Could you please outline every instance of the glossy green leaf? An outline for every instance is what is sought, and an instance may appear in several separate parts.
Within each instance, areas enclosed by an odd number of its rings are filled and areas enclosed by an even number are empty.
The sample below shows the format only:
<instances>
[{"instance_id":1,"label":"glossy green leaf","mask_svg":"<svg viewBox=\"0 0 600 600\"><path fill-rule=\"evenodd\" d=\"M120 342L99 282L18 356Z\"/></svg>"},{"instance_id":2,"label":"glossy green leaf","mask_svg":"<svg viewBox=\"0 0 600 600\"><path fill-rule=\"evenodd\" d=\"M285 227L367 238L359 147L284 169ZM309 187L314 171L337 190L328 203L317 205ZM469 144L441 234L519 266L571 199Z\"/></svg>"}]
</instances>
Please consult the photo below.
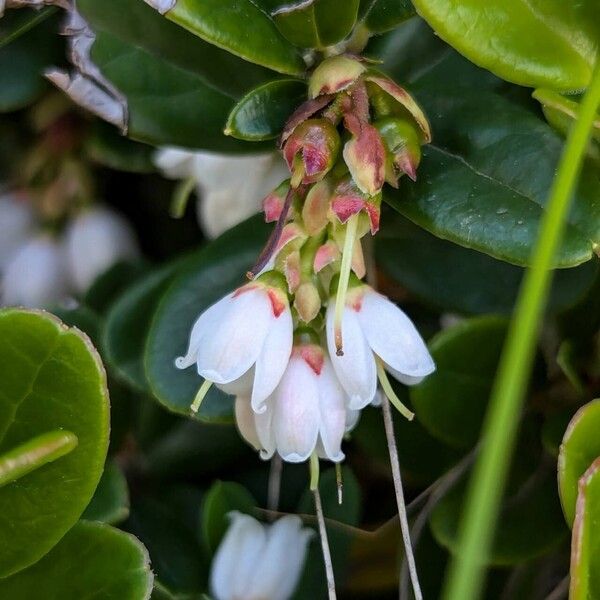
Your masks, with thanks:
<instances>
[{"instance_id":1,"label":"glossy green leaf","mask_svg":"<svg viewBox=\"0 0 600 600\"><path fill-rule=\"evenodd\" d=\"M273 139L280 134L288 118L299 105L307 98L307 88L304 82L294 79L283 79L269 82L252 90L237 103L230 114L225 127L225 134L239 139L251 141Z\"/></svg>"},{"instance_id":2,"label":"glossy green leaf","mask_svg":"<svg viewBox=\"0 0 600 600\"><path fill-rule=\"evenodd\" d=\"M361 0L360 7L360 18L365 27L372 33L382 33L393 29L406 20L412 18L415 14L415 10L410 0Z\"/></svg>"},{"instance_id":3,"label":"glossy green leaf","mask_svg":"<svg viewBox=\"0 0 600 600\"><path fill-rule=\"evenodd\" d=\"M92 48L92 58L102 72L126 97L129 117L128 135L134 139L156 145L172 145L208 149L218 151L239 151L243 149L238 141L223 135L222 130L234 101L228 96L206 85L197 74L187 71L151 54L144 49L127 43L105 31L98 31L96 40Z\"/></svg>"},{"instance_id":4,"label":"glossy green leaf","mask_svg":"<svg viewBox=\"0 0 600 600\"><path fill-rule=\"evenodd\" d=\"M154 315L146 346L145 359L146 376L155 397L170 410L186 415L190 413L189 407L202 381L194 368L179 371L174 364L175 358L185 353L192 326L201 313L212 304L245 282L244 276L255 260L266 240L268 228L261 223L260 217L255 217L229 231L191 257L184 270L178 275L162 298ZM213 386L204 400L196 418L214 421L231 420L233 400Z\"/></svg>"},{"instance_id":5,"label":"glossy green leaf","mask_svg":"<svg viewBox=\"0 0 600 600\"><path fill-rule=\"evenodd\" d=\"M78 2L78 9L88 21L92 27L110 33L124 42L145 50L159 59L198 76L204 84L219 91L232 98L237 98L252 87L269 79L274 73L264 68L245 61L203 40L166 19L141 0L104 0L100 3L93 0L82 0Z\"/></svg>"},{"instance_id":6,"label":"glossy green leaf","mask_svg":"<svg viewBox=\"0 0 600 600\"><path fill-rule=\"evenodd\" d=\"M12 542L0 545L0 575L5 576L20 570L41 559L75 523L90 500L101 476L108 444L109 407L105 376L100 360L88 338L76 330L68 329L49 314L13 309L0 311L0 378L2 385L0 396L0 455L50 430L62 429L73 433L78 439L77 447L66 455L31 472L17 481L0 487L0 538Z\"/></svg>"},{"instance_id":7,"label":"glossy green leaf","mask_svg":"<svg viewBox=\"0 0 600 600\"><path fill-rule=\"evenodd\" d=\"M256 505L256 501L246 489L238 483L217 481L209 490L205 498L202 511L202 529L204 536L204 542L211 553L215 553L229 526L228 512L235 511L251 514Z\"/></svg>"},{"instance_id":8,"label":"glossy green leaf","mask_svg":"<svg viewBox=\"0 0 600 600\"><path fill-rule=\"evenodd\" d=\"M123 526L141 540L147 548L152 558L152 567L156 576L164 587L174 594L199 593L205 589L207 576L207 563L195 534L196 523L188 522L167 503L151 495L147 494L132 503L130 516Z\"/></svg>"},{"instance_id":9,"label":"glossy green leaf","mask_svg":"<svg viewBox=\"0 0 600 600\"><path fill-rule=\"evenodd\" d=\"M488 313L511 314L523 275L523 269L492 258L487 255L438 238L402 218L385 215L382 221L382 229L375 239L377 261L387 275L430 305L441 310L469 314L483 314ZM549 312L554 313L563 311L580 301L592 287L599 270L597 261L590 261L576 268L556 271L549 301Z\"/></svg>"},{"instance_id":10,"label":"glossy green leaf","mask_svg":"<svg viewBox=\"0 0 600 600\"><path fill-rule=\"evenodd\" d=\"M77 438L73 433L62 430L56 430L35 437L1 455L0 460L0 487L6 484L11 483L33 471L64 456L77 447Z\"/></svg>"},{"instance_id":11,"label":"glossy green leaf","mask_svg":"<svg viewBox=\"0 0 600 600\"><path fill-rule=\"evenodd\" d=\"M146 549L135 537L104 524L80 521L65 536L43 559L27 569L8 578L0 579L0 597L13 600L49 599L53 598L87 600L147 600L151 594L153 578Z\"/></svg>"},{"instance_id":12,"label":"glossy green leaf","mask_svg":"<svg viewBox=\"0 0 600 600\"><path fill-rule=\"evenodd\" d=\"M593 600L600 596L600 533L598 526L600 519L600 459L596 459L579 480L576 517L574 521L571 554L570 585L569 600Z\"/></svg>"},{"instance_id":13,"label":"glossy green leaf","mask_svg":"<svg viewBox=\"0 0 600 600\"><path fill-rule=\"evenodd\" d=\"M430 342L429 347L436 364L436 371L425 379L421 384L410 389L410 398L418 419L433 436L456 448L470 448L476 443L485 413L492 384L507 330L507 319L494 316L486 316L466 320L451 328L442 331Z\"/></svg>"},{"instance_id":14,"label":"glossy green leaf","mask_svg":"<svg viewBox=\"0 0 600 600\"><path fill-rule=\"evenodd\" d=\"M189 30L208 42L226 50L249 61L269 68L282 73L294 75L303 74L305 67L304 62L294 47L282 37L270 17L251 0L178 0L173 8L165 16Z\"/></svg>"},{"instance_id":15,"label":"glossy green leaf","mask_svg":"<svg viewBox=\"0 0 600 600\"><path fill-rule=\"evenodd\" d=\"M356 22L359 4L359 0L345 0L341 2L337 0L309 0L289 3L280 1L280 6L270 8L273 20L284 37L297 46L305 48L323 49L341 41L350 34Z\"/></svg>"},{"instance_id":16,"label":"glossy green leaf","mask_svg":"<svg viewBox=\"0 0 600 600\"><path fill-rule=\"evenodd\" d=\"M126 479L123 473L119 467L114 461L106 464L104 471L97 488L91 501L84 512L81 518L91 521L99 521L110 524L116 524L126 519L129 514L129 493Z\"/></svg>"},{"instance_id":17,"label":"glossy green leaf","mask_svg":"<svg viewBox=\"0 0 600 600\"><path fill-rule=\"evenodd\" d=\"M425 147L416 184L403 180L399 190L386 193L385 197L397 210L422 227L438 236L513 264L524 266L528 264L553 177L562 149L562 140L546 123L528 110L493 93L430 87L420 90L417 86L417 95L432 121L434 143ZM571 267L591 259L593 245L600 241L600 220L596 218L600 184L594 168L590 165L583 169L561 247L555 259L557 267Z\"/></svg>"},{"instance_id":18,"label":"glossy green leaf","mask_svg":"<svg viewBox=\"0 0 600 600\"><path fill-rule=\"evenodd\" d=\"M33 28L4 46L0 45L0 112L9 112L25 107L36 99L48 85L42 76L44 69L62 60L63 52L63 44L57 33L57 18L50 18L43 21Z\"/></svg>"},{"instance_id":19,"label":"glossy green leaf","mask_svg":"<svg viewBox=\"0 0 600 600\"><path fill-rule=\"evenodd\" d=\"M555 478L550 468L544 471L532 473L528 479L512 493L505 498L499 516L499 522L503 525L497 528L490 555L485 563L495 565L510 565L523 562L546 553L555 548L564 540L566 532L560 517L560 507L555 488ZM438 542L452 553L456 553L458 546L457 532L466 485L461 484L450 492L434 509L430 518L430 525L434 536Z\"/></svg>"},{"instance_id":20,"label":"glossy green leaf","mask_svg":"<svg viewBox=\"0 0 600 600\"><path fill-rule=\"evenodd\" d=\"M0 20L0 48L12 42L51 16L56 12L57 8L48 6L38 10L30 9L8 10L3 14Z\"/></svg>"},{"instance_id":21,"label":"glossy green leaf","mask_svg":"<svg viewBox=\"0 0 600 600\"><path fill-rule=\"evenodd\" d=\"M119 134L116 129L105 122L97 120L93 122L90 132L85 141L85 150L88 156L95 162L112 169L134 173L153 173L156 169L152 160L155 149L151 146L133 141Z\"/></svg>"},{"instance_id":22,"label":"glossy green leaf","mask_svg":"<svg viewBox=\"0 0 600 600\"><path fill-rule=\"evenodd\" d=\"M478 0L463 0L458 8L452 0L412 0L419 14L428 21L438 35L476 64L486 68L507 80L522 85L563 90L574 90L586 87L589 82L593 66L597 57L600 38L600 7L595 0L585 0L574 3L566 3L561 0L492 0L483 3Z\"/></svg>"},{"instance_id":23,"label":"glossy green leaf","mask_svg":"<svg viewBox=\"0 0 600 600\"><path fill-rule=\"evenodd\" d=\"M106 359L127 382L140 390L148 390L143 363L144 348L152 317L161 298L181 262L174 262L145 276L128 288L111 307L108 313L104 333L103 347L106 355Z\"/></svg>"},{"instance_id":24,"label":"glossy green leaf","mask_svg":"<svg viewBox=\"0 0 600 600\"><path fill-rule=\"evenodd\" d=\"M558 478L560 497L565 517L569 525L572 525L575 517L578 488L578 482L580 478L596 458L600 457L600 437L598 433L600 429L600 398L583 406L572 419L564 435L559 454L558 469Z\"/></svg>"}]
</instances>

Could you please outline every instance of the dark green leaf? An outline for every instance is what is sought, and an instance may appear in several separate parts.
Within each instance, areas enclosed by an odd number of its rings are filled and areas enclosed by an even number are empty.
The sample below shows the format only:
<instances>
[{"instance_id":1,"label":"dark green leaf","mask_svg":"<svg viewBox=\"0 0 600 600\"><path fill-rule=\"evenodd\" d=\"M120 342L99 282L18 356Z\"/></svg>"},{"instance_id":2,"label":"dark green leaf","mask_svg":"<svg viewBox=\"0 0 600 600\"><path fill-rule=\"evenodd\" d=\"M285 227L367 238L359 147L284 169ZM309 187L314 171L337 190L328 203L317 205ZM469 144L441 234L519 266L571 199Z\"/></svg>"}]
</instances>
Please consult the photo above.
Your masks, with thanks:
<instances>
[{"instance_id":1,"label":"dark green leaf","mask_svg":"<svg viewBox=\"0 0 600 600\"><path fill-rule=\"evenodd\" d=\"M294 110L306 99L307 91L306 84L300 80L292 79L285 79L272 81L252 90L237 103L230 114L225 129L226 134L239 139L251 141L272 139L278 136L281 132L285 123Z\"/></svg>"},{"instance_id":2,"label":"dark green leaf","mask_svg":"<svg viewBox=\"0 0 600 600\"><path fill-rule=\"evenodd\" d=\"M573 527L573 534L571 556L570 587L569 600L592 600L600 596L600 533L598 529L598 523L600 519L600 459L597 459L586 471L582 476L579 482L579 490L577 502L577 511Z\"/></svg>"},{"instance_id":3,"label":"dark green leaf","mask_svg":"<svg viewBox=\"0 0 600 600\"><path fill-rule=\"evenodd\" d=\"M196 539L194 529L195 523L188 523L167 504L149 495L146 495L133 502L129 519L124 523L124 528L136 535L146 546L152 558L152 566L157 578L172 593L186 593L199 592L205 589L207 574L207 564L201 548Z\"/></svg>"},{"instance_id":4,"label":"dark green leaf","mask_svg":"<svg viewBox=\"0 0 600 600\"><path fill-rule=\"evenodd\" d=\"M164 295L154 315L146 346L145 359L146 376L157 399L171 410L189 416L189 408L202 381L193 367L184 371L178 370L174 364L175 358L185 353L192 326L201 313L212 304L244 283L244 275L252 265L265 241L268 228L261 224L260 217L255 217L231 230L191 257L184 270L177 277ZM232 399L213 387L204 400L198 415L200 419L214 421L231 420L233 404Z\"/></svg>"},{"instance_id":5,"label":"dark green leaf","mask_svg":"<svg viewBox=\"0 0 600 600\"><path fill-rule=\"evenodd\" d=\"M202 529L204 536L204 542L211 553L215 553L229 526L228 512L235 511L251 514L256 505L256 501L244 487L237 483L217 481L210 489L205 498L202 511Z\"/></svg>"},{"instance_id":6,"label":"dark green leaf","mask_svg":"<svg viewBox=\"0 0 600 600\"><path fill-rule=\"evenodd\" d=\"M413 6L410 0L361 0L360 13L361 20L369 31L375 33L381 33L393 29L406 20L411 18L416 14Z\"/></svg>"},{"instance_id":7,"label":"dark green leaf","mask_svg":"<svg viewBox=\"0 0 600 600\"><path fill-rule=\"evenodd\" d=\"M171 145L209 149L219 151L239 151L243 148L239 142L223 135L222 130L233 104L232 98L207 86L198 75L175 66L163 59L157 58L145 50L126 43L107 32L99 31L92 50L92 58L104 74L126 97L129 117L128 135L137 140L157 145Z\"/></svg>"},{"instance_id":8,"label":"dark green leaf","mask_svg":"<svg viewBox=\"0 0 600 600\"><path fill-rule=\"evenodd\" d=\"M588 85L593 67L597 57L600 38L600 5L594 0L566 3L561 0L547 0L531 2L523 0L489 0L483 3L478 0L462 0L459 10L451 0L412 0L420 15L428 21L438 35L475 63L490 70L505 79L522 85L567 90L581 89Z\"/></svg>"},{"instance_id":9,"label":"dark green leaf","mask_svg":"<svg viewBox=\"0 0 600 600\"><path fill-rule=\"evenodd\" d=\"M97 488L91 501L84 512L82 518L92 521L99 521L111 524L116 524L126 519L129 513L129 493L126 479L118 465L114 461L106 464L104 471Z\"/></svg>"},{"instance_id":10,"label":"dark green leaf","mask_svg":"<svg viewBox=\"0 0 600 600\"><path fill-rule=\"evenodd\" d=\"M292 3L280 3L280 6L271 8L271 14L276 25L285 38L297 46L307 48L323 49L343 40L352 30L356 21L359 4L359 0L345 0L341 2L337 0L311 0Z\"/></svg>"},{"instance_id":11,"label":"dark green leaf","mask_svg":"<svg viewBox=\"0 0 600 600\"><path fill-rule=\"evenodd\" d=\"M123 42L144 50L157 58L183 70L196 75L206 85L219 91L232 98L238 98L250 88L269 79L274 74L266 69L245 61L201 39L166 19L141 0L79 0L77 7L93 28L112 34Z\"/></svg>"},{"instance_id":12,"label":"dark green leaf","mask_svg":"<svg viewBox=\"0 0 600 600\"><path fill-rule=\"evenodd\" d=\"M502 565L509 565L522 562L543 554L556 547L565 537L565 528L560 518L560 505L557 497L555 478L552 469L542 467L539 472L535 472L511 495L506 497L497 521L502 525L497 528L495 538L487 564ZM457 551L458 546L457 531L461 513L465 491L464 483L451 491L434 509L430 518L430 526L437 541L453 553Z\"/></svg>"},{"instance_id":13,"label":"dark green leaf","mask_svg":"<svg viewBox=\"0 0 600 600\"><path fill-rule=\"evenodd\" d=\"M174 262L161 269L152 272L130 286L111 307L108 313L104 333L103 345L106 355L106 359L127 382L140 390L148 390L143 363L143 352L152 317L160 299L181 262Z\"/></svg>"},{"instance_id":14,"label":"dark green leaf","mask_svg":"<svg viewBox=\"0 0 600 600\"><path fill-rule=\"evenodd\" d=\"M178 0L174 7L165 16L186 28L208 42L226 50L249 61L269 68L282 73L294 75L302 74L305 68L304 62L293 46L283 38L268 15L250 0Z\"/></svg>"},{"instance_id":15,"label":"dark green leaf","mask_svg":"<svg viewBox=\"0 0 600 600\"><path fill-rule=\"evenodd\" d=\"M428 304L443 311L454 311L465 314L483 314L488 313L511 314L523 275L523 269L492 258L487 255L438 238L402 218L389 219L394 215L387 215L382 219L383 227L376 239L376 253L377 261L388 275ZM598 272L598 261L591 261L576 268L556 271L550 296L548 310L552 313L564 311L579 302L592 287Z\"/></svg>"},{"instance_id":16,"label":"dark green leaf","mask_svg":"<svg viewBox=\"0 0 600 600\"><path fill-rule=\"evenodd\" d=\"M68 329L50 315L14 309L0 311L0 378L2 385L0 396L0 455L49 430L63 429L77 435L78 445L72 452L0 489L0 538L11 542L0 545L0 575L6 576L32 564L46 554L75 523L90 500L101 476L108 445L109 406L104 371L99 358L87 337L75 330Z\"/></svg>"},{"instance_id":17,"label":"dark green leaf","mask_svg":"<svg viewBox=\"0 0 600 600\"><path fill-rule=\"evenodd\" d=\"M134 173L150 173L156 170L151 157L155 151L153 147L133 141L119 134L115 129L105 122L97 120L93 122L89 136L85 139L85 149L89 157L94 161L104 166L117 170Z\"/></svg>"},{"instance_id":18,"label":"dark green leaf","mask_svg":"<svg viewBox=\"0 0 600 600\"><path fill-rule=\"evenodd\" d=\"M598 433L600 429L600 398L583 406L575 415L571 421L564 435L560 449L558 465L558 478L560 497L564 514L568 524L572 526L575 516L578 491L578 482L580 478L596 458L600 457L600 437Z\"/></svg>"},{"instance_id":19,"label":"dark green leaf","mask_svg":"<svg viewBox=\"0 0 600 600\"><path fill-rule=\"evenodd\" d=\"M491 388L507 329L507 320L501 317L487 316L466 320L451 328L441 332L430 342L429 347L436 364L436 371L425 379L421 384L410 389L410 398L418 419L433 436L456 448L470 448L476 443L485 413Z\"/></svg>"},{"instance_id":20,"label":"dark green leaf","mask_svg":"<svg viewBox=\"0 0 600 600\"><path fill-rule=\"evenodd\" d=\"M82 521L75 525L55 547L42 559L34 565L16 575L0 580L0 597L12 600L23 600L59 598L63 600L148 600L152 589L153 577L146 549L135 537L104 524Z\"/></svg>"},{"instance_id":21,"label":"dark green leaf","mask_svg":"<svg viewBox=\"0 0 600 600\"><path fill-rule=\"evenodd\" d=\"M0 112L10 112L24 107L33 102L47 86L42 74L44 69L60 61L63 55L63 44L57 33L57 19L49 18L12 42L0 47Z\"/></svg>"},{"instance_id":22,"label":"dark green leaf","mask_svg":"<svg viewBox=\"0 0 600 600\"><path fill-rule=\"evenodd\" d=\"M397 210L422 227L438 236L517 265L528 265L555 171L562 149L562 139L543 121L529 111L495 94L479 91L428 88L417 94L432 121L434 142L424 150L417 183L403 181L399 191L388 192L386 198ZM600 221L596 217L596 201L600 194L600 182L594 168L587 167L582 172L562 244L555 261L558 267L574 266L593 258L592 246L600 241Z\"/></svg>"},{"instance_id":23,"label":"dark green leaf","mask_svg":"<svg viewBox=\"0 0 600 600\"><path fill-rule=\"evenodd\" d=\"M30 9L10 10L5 12L0 21L0 48L12 42L48 18L56 12L56 7L44 7L39 10Z\"/></svg>"}]
</instances>

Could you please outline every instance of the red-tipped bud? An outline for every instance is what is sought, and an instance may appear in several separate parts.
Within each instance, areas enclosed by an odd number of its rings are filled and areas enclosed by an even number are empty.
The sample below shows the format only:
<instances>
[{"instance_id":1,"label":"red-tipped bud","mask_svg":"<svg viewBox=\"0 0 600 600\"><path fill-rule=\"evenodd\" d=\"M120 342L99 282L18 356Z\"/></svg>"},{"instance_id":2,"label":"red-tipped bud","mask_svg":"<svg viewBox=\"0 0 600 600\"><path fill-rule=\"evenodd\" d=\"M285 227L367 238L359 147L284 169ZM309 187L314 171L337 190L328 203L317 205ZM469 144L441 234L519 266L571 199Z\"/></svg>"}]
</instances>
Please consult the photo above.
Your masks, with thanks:
<instances>
[{"instance_id":1,"label":"red-tipped bud","mask_svg":"<svg viewBox=\"0 0 600 600\"><path fill-rule=\"evenodd\" d=\"M366 71L365 65L359 61L348 56L338 55L324 60L315 70L309 80L309 98L315 98L324 94L333 94L348 88Z\"/></svg>"},{"instance_id":2,"label":"red-tipped bud","mask_svg":"<svg viewBox=\"0 0 600 600\"><path fill-rule=\"evenodd\" d=\"M331 208L333 213L341 223L346 223L350 217L363 211L368 218L370 231L373 235L379 230L381 198L381 193L372 196L362 193L354 181L350 177L346 177L337 184L333 192L331 203Z\"/></svg>"},{"instance_id":3,"label":"red-tipped bud","mask_svg":"<svg viewBox=\"0 0 600 600\"><path fill-rule=\"evenodd\" d=\"M406 90L384 75L373 70L369 70L365 77L372 102L378 116L390 116L395 114L399 114L398 109L407 111L413 118L421 133L422 141L428 144L431 140L431 133L428 121L423 111L411 95Z\"/></svg>"},{"instance_id":4,"label":"red-tipped bud","mask_svg":"<svg viewBox=\"0 0 600 600\"><path fill-rule=\"evenodd\" d=\"M353 136L344 146L343 157L355 183L362 192L371 196L377 194L382 188L385 178L385 148L378 130L368 123L361 123L358 135Z\"/></svg>"},{"instance_id":5,"label":"red-tipped bud","mask_svg":"<svg viewBox=\"0 0 600 600\"><path fill-rule=\"evenodd\" d=\"M416 173L421 157L421 152L419 135L415 129L414 124L406 120L391 117L380 120L374 124L380 133L386 148L386 166L385 170L386 180L390 185L397 187L399 177L406 173L414 182L416 178Z\"/></svg>"},{"instance_id":6,"label":"red-tipped bud","mask_svg":"<svg viewBox=\"0 0 600 600\"><path fill-rule=\"evenodd\" d=\"M270 193L263 199L263 209L265 216L265 223L274 222L278 220L283 209L290 186L290 181L286 180Z\"/></svg>"},{"instance_id":7,"label":"red-tipped bud","mask_svg":"<svg viewBox=\"0 0 600 600\"><path fill-rule=\"evenodd\" d=\"M331 122L325 119L310 119L297 126L285 143L283 149L284 157L292 174L291 185L295 188L301 183L308 184L320 181L334 165L339 153L340 141L338 132Z\"/></svg>"}]
</instances>

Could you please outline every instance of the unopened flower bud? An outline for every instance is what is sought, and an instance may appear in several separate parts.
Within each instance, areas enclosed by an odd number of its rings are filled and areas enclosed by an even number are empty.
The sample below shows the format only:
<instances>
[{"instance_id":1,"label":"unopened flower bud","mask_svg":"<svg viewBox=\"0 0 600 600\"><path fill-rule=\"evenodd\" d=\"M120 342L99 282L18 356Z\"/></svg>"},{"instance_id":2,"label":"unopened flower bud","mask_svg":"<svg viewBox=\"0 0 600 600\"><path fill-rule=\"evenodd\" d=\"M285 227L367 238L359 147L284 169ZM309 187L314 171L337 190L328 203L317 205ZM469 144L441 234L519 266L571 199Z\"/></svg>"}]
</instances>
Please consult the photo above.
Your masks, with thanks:
<instances>
[{"instance_id":1,"label":"unopened flower bud","mask_svg":"<svg viewBox=\"0 0 600 600\"><path fill-rule=\"evenodd\" d=\"M216 553L211 567L210 580L211 595L217 600L264 600L268 599L287 600L291 598L298 583L305 560L307 546L313 534L312 529L302 527L302 520L296 515L287 515L269 525L264 525L251 516L234 511L229 514L231 523Z\"/></svg>"},{"instance_id":2,"label":"unopened flower bud","mask_svg":"<svg viewBox=\"0 0 600 600\"><path fill-rule=\"evenodd\" d=\"M321 308L322 302L317 288L314 283L305 280L297 289L295 295L294 306L296 309L301 320L308 323L315 319Z\"/></svg>"},{"instance_id":3,"label":"unopened flower bud","mask_svg":"<svg viewBox=\"0 0 600 600\"><path fill-rule=\"evenodd\" d=\"M140 254L134 232L125 219L111 210L102 207L89 209L77 216L70 224L67 230L65 242L67 263L72 281L77 291L82 292L86 291L96 278L118 262L124 260L133 260Z\"/></svg>"},{"instance_id":4,"label":"unopened flower bud","mask_svg":"<svg viewBox=\"0 0 600 600\"><path fill-rule=\"evenodd\" d=\"M263 209L265 216L265 222L269 223L272 222L276 222L279 218L283 209L290 186L289 179L280 184L277 188L270 192L263 200Z\"/></svg>"},{"instance_id":5,"label":"unopened flower bud","mask_svg":"<svg viewBox=\"0 0 600 600\"><path fill-rule=\"evenodd\" d=\"M325 94L332 94L346 89L353 84L366 69L363 63L353 58L342 55L338 55L324 60L315 70L309 80L309 97L312 98Z\"/></svg>"},{"instance_id":6,"label":"unopened flower bud","mask_svg":"<svg viewBox=\"0 0 600 600\"><path fill-rule=\"evenodd\" d=\"M364 193L373 196L381 190L385 179L385 148L379 130L367 123L363 123L357 135L352 137L345 145L343 151L344 160L358 188Z\"/></svg>"},{"instance_id":7,"label":"unopened flower bud","mask_svg":"<svg viewBox=\"0 0 600 600\"><path fill-rule=\"evenodd\" d=\"M63 247L53 239L48 236L42 236L33 239L20 248L12 257L6 266L0 287L2 303L6 305L17 305L34 308L45 308L66 298L69 291L68 278Z\"/></svg>"},{"instance_id":8,"label":"unopened flower bud","mask_svg":"<svg viewBox=\"0 0 600 600\"><path fill-rule=\"evenodd\" d=\"M373 70L369 70L365 76L370 98L374 107L376 115L380 117L390 116L398 113L398 108L402 111L406 111L411 115L420 131L423 142L428 143L431 141L431 133L428 121L423 111L411 95L406 90L384 75Z\"/></svg>"},{"instance_id":9,"label":"unopened flower bud","mask_svg":"<svg viewBox=\"0 0 600 600\"><path fill-rule=\"evenodd\" d=\"M331 122L325 119L309 119L298 126L288 138L283 148L284 157L292 174L291 184L295 189L300 183L309 184L321 180L334 165L339 152L340 143L339 134Z\"/></svg>"},{"instance_id":10,"label":"unopened flower bud","mask_svg":"<svg viewBox=\"0 0 600 600\"><path fill-rule=\"evenodd\" d=\"M385 170L386 180L390 185L397 187L399 177L404 174L414 181L416 180L416 173L421 157L421 150L419 136L413 124L405 120L391 117L376 122L375 126L382 136L386 149L386 166Z\"/></svg>"},{"instance_id":11,"label":"unopened flower bud","mask_svg":"<svg viewBox=\"0 0 600 600\"><path fill-rule=\"evenodd\" d=\"M332 193L331 184L326 178L311 187L305 199L302 209L302 220L306 231L308 235L315 236L325 229L328 223L328 215Z\"/></svg>"},{"instance_id":12,"label":"unopened flower bud","mask_svg":"<svg viewBox=\"0 0 600 600\"><path fill-rule=\"evenodd\" d=\"M350 217L359 213L364 212L368 218L369 227L373 235L378 231L380 218L381 196L381 192L373 196L369 196L360 190L352 177L348 176L338 182L334 189L331 200L331 209L336 218L343 224L347 222ZM359 234L359 238L367 232L363 229Z\"/></svg>"}]
</instances>

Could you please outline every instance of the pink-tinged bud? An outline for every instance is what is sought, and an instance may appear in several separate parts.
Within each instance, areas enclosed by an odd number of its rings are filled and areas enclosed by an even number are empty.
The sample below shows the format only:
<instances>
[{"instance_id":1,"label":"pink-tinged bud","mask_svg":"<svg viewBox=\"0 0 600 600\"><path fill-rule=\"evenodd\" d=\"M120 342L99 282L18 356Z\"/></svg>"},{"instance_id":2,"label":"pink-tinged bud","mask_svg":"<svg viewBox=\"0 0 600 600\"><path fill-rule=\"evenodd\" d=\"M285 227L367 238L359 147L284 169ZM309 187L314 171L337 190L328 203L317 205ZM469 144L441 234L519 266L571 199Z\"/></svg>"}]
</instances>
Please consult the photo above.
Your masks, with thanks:
<instances>
[{"instance_id":1,"label":"pink-tinged bud","mask_svg":"<svg viewBox=\"0 0 600 600\"><path fill-rule=\"evenodd\" d=\"M364 211L368 218L371 232L373 235L379 230L381 198L381 193L372 196L368 196L359 190L354 180L348 177L340 181L335 188L332 196L331 207L333 213L341 223L346 223L351 216Z\"/></svg>"},{"instance_id":2,"label":"pink-tinged bud","mask_svg":"<svg viewBox=\"0 0 600 600\"><path fill-rule=\"evenodd\" d=\"M384 75L373 70L369 70L365 78L369 85L369 93L379 98L374 98L374 105L379 107L378 111L384 116L396 113L394 103L398 103L412 116L421 132L422 138L425 143L431 142L431 133L428 121L423 111L414 99L406 90Z\"/></svg>"},{"instance_id":3,"label":"pink-tinged bud","mask_svg":"<svg viewBox=\"0 0 600 600\"><path fill-rule=\"evenodd\" d=\"M287 194L289 190L290 184L289 180L286 180L264 198L263 203L263 209L265 216L265 222L269 223L277 221L280 216L284 206Z\"/></svg>"},{"instance_id":4,"label":"pink-tinged bud","mask_svg":"<svg viewBox=\"0 0 600 600\"><path fill-rule=\"evenodd\" d=\"M333 100L333 95L324 95L317 98L308 100L299 106L292 114L287 121L282 132L280 140L280 147L282 147L295 128L324 108Z\"/></svg>"},{"instance_id":5,"label":"pink-tinged bud","mask_svg":"<svg viewBox=\"0 0 600 600\"><path fill-rule=\"evenodd\" d=\"M341 259L341 253L339 247L333 240L329 240L317 250L313 263L313 268L315 273L318 273L328 266Z\"/></svg>"},{"instance_id":6,"label":"pink-tinged bud","mask_svg":"<svg viewBox=\"0 0 600 600\"><path fill-rule=\"evenodd\" d=\"M334 165L339 152L340 143L339 134L331 122L325 119L310 119L299 125L289 137L283 148L284 157L292 174L291 186L295 188L301 183L308 184L320 181Z\"/></svg>"},{"instance_id":7,"label":"pink-tinged bud","mask_svg":"<svg viewBox=\"0 0 600 600\"><path fill-rule=\"evenodd\" d=\"M301 284L296 291L294 305L298 313L299 318L307 324L317 317L321 308L322 302L317 288L314 283L308 281Z\"/></svg>"},{"instance_id":8,"label":"pink-tinged bud","mask_svg":"<svg viewBox=\"0 0 600 600\"><path fill-rule=\"evenodd\" d=\"M350 87L366 70L365 66L357 60L343 55L339 55L324 60L315 70L309 80L309 98L315 98L324 94L334 94Z\"/></svg>"},{"instance_id":9,"label":"pink-tinged bud","mask_svg":"<svg viewBox=\"0 0 600 600\"><path fill-rule=\"evenodd\" d=\"M386 181L391 185L397 188L399 177L406 173L414 182L416 178L416 173L421 157L421 152L419 136L413 124L405 120L391 117L376 121L375 126L381 135L387 150L386 159Z\"/></svg>"},{"instance_id":10,"label":"pink-tinged bud","mask_svg":"<svg viewBox=\"0 0 600 600\"><path fill-rule=\"evenodd\" d=\"M297 290L300 285L301 277L301 268L300 251L296 249L287 254L283 260L283 271L287 282L288 290L292 294Z\"/></svg>"},{"instance_id":11,"label":"pink-tinged bud","mask_svg":"<svg viewBox=\"0 0 600 600\"><path fill-rule=\"evenodd\" d=\"M376 128L367 123L361 123L360 132L345 144L343 151L344 160L358 188L364 193L373 196L381 190L385 179L385 148L380 135Z\"/></svg>"},{"instance_id":12,"label":"pink-tinged bud","mask_svg":"<svg viewBox=\"0 0 600 600\"><path fill-rule=\"evenodd\" d=\"M332 191L330 182L325 179L313 185L306 197L302 210L302 218L305 229L308 235L313 236L318 234L325 229L328 223L328 214Z\"/></svg>"}]
</instances>

